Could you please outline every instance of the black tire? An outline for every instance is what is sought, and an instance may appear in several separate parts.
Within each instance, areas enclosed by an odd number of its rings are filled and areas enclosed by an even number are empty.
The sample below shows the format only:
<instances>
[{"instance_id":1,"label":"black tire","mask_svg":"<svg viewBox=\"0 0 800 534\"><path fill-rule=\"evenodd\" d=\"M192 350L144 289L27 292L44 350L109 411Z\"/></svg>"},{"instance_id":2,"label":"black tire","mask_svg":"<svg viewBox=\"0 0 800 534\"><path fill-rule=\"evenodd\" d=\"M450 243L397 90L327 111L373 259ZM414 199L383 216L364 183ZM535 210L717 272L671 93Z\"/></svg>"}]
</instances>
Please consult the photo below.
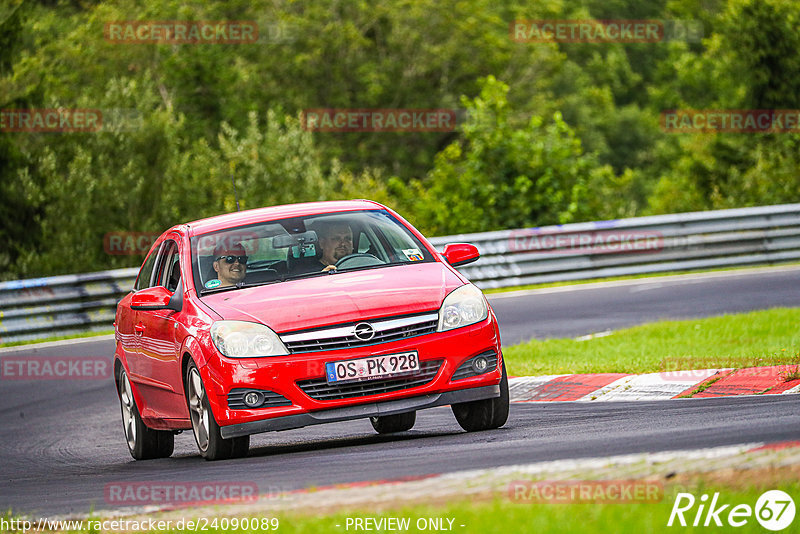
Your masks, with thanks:
<instances>
[{"instance_id":1,"label":"black tire","mask_svg":"<svg viewBox=\"0 0 800 534\"><path fill-rule=\"evenodd\" d=\"M460 426L467 431L479 431L499 428L505 424L508 418L509 410L509 396L508 381L505 366L503 361L502 370L502 378L500 384L501 393L500 397L457 404L450 406Z\"/></svg>"},{"instance_id":2,"label":"black tire","mask_svg":"<svg viewBox=\"0 0 800 534\"><path fill-rule=\"evenodd\" d=\"M187 369L185 379L185 392L194 436L201 456L209 461L243 457L247 455L249 448L250 436L226 439L221 436L220 428L215 419L209 404L202 379L194 362L190 360Z\"/></svg>"},{"instance_id":3,"label":"black tire","mask_svg":"<svg viewBox=\"0 0 800 534\"><path fill-rule=\"evenodd\" d=\"M123 429L130 454L136 460L143 460L169 457L174 452L174 434L170 431L162 431L151 429L144 424L134 398L130 382L124 369L121 369L117 382L117 387L122 415Z\"/></svg>"},{"instance_id":4,"label":"black tire","mask_svg":"<svg viewBox=\"0 0 800 534\"><path fill-rule=\"evenodd\" d=\"M394 415L370 417L370 421L375 431L381 434L385 434L405 431L409 430L414 426L416 418L416 411Z\"/></svg>"},{"instance_id":5,"label":"black tire","mask_svg":"<svg viewBox=\"0 0 800 534\"><path fill-rule=\"evenodd\" d=\"M230 458L233 459L246 457L248 455L250 443L250 435L242 436L241 437L233 438L229 441L233 441Z\"/></svg>"}]
</instances>

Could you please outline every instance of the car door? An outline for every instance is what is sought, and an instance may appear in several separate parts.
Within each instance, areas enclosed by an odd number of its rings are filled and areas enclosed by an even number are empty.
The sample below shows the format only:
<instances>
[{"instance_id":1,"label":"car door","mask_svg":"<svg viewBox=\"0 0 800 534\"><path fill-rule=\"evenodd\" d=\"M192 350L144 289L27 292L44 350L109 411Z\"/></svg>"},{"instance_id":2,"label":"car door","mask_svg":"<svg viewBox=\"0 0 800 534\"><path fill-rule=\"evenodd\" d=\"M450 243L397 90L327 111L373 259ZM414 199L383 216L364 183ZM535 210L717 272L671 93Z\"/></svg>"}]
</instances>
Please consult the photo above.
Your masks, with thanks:
<instances>
[{"instance_id":1,"label":"car door","mask_svg":"<svg viewBox=\"0 0 800 534\"><path fill-rule=\"evenodd\" d=\"M141 328L138 323L135 311L130 308L130 297L126 297L119 304L116 316L116 340L121 348L126 366L131 374L139 373L139 336ZM139 273L134 283L133 292L150 287L154 268L158 254L158 248L153 248L143 263Z\"/></svg>"},{"instance_id":2,"label":"car door","mask_svg":"<svg viewBox=\"0 0 800 534\"><path fill-rule=\"evenodd\" d=\"M138 362L142 381L147 387L147 415L162 418L175 418L185 417L186 408L182 396L181 374L179 353L180 341L176 335L179 328L178 316L181 312L166 310L136 310L137 326L140 330ZM181 277L180 256L177 235L169 235L162 244L153 275L153 286L162 286L173 293L178 289Z\"/></svg>"}]
</instances>

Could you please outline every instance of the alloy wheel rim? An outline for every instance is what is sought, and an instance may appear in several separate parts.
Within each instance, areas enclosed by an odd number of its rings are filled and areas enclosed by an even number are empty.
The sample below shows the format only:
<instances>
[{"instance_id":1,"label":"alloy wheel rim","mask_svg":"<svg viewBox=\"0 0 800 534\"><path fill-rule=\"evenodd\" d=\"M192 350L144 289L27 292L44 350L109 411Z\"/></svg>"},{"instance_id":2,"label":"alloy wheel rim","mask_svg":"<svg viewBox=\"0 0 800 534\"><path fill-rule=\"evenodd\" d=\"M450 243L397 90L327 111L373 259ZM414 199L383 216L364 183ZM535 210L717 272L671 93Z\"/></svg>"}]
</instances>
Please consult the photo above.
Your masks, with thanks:
<instances>
[{"instance_id":1,"label":"alloy wheel rim","mask_svg":"<svg viewBox=\"0 0 800 534\"><path fill-rule=\"evenodd\" d=\"M130 384L127 374L123 372L122 376L121 385L120 398L122 410L123 426L127 443L131 451L135 449L136 443L136 425L134 411L134 402Z\"/></svg>"},{"instance_id":2,"label":"alloy wheel rim","mask_svg":"<svg viewBox=\"0 0 800 534\"><path fill-rule=\"evenodd\" d=\"M209 436L209 415L204 406L204 402L205 393L200 375L195 367L190 371L189 382L189 406L193 431L198 445L201 451L205 452L208 448Z\"/></svg>"}]
</instances>

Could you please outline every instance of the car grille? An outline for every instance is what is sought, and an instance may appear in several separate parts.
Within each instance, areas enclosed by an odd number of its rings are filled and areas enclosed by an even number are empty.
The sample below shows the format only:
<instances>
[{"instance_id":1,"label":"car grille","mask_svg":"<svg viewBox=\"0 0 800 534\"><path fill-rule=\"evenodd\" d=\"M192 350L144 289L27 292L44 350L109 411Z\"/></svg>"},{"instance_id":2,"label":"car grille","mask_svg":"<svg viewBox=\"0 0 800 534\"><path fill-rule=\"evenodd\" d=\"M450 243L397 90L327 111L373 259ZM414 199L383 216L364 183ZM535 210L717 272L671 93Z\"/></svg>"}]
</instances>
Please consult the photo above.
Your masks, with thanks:
<instances>
[{"instance_id":1,"label":"car grille","mask_svg":"<svg viewBox=\"0 0 800 534\"><path fill-rule=\"evenodd\" d=\"M396 378L337 384L328 384L326 378L320 378L300 381L296 384L312 399L325 401L367 396L397 391L424 385L432 381L438 372L443 360L420 361L420 370L413 375Z\"/></svg>"},{"instance_id":2,"label":"car grille","mask_svg":"<svg viewBox=\"0 0 800 534\"><path fill-rule=\"evenodd\" d=\"M290 333L280 334L281 341L292 354L352 348L389 342L432 333L436 331L438 324L438 312L429 312L423 314L359 322L333 327ZM363 331L361 337L357 337L357 327L364 329L366 324L374 330L374 335L368 339L364 339Z\"/></svg>"},{"instance_id":3,"label":"car grille","mask_svg":"<svg viewBox=\"0 0 800 534\"><path fill-rule=\"evenodd\" d=\"M451 377L451 381L454 381L474 376L478 376L479 373L476 373L472 367L473 362L477 357L482 356L486 358L488 364L486 369L481 375L495 370L497 366L497 360L498 362L497 353L493 350L489 350L473 357L462 363L456 370Z\"/></svg>"}]
</instances>

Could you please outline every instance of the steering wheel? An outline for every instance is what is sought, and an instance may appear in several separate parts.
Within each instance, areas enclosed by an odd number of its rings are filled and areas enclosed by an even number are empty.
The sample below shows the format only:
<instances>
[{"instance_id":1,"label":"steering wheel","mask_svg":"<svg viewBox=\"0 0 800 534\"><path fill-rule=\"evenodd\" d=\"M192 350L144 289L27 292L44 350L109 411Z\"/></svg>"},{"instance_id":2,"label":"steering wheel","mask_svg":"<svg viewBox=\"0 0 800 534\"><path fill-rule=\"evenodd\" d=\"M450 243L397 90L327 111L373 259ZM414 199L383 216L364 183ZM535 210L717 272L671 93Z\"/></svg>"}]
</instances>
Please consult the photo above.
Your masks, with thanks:
<instances>
[{"instance_id":1,"label":"steering wheel","mask_svg":"<svg viewBox=\"0 0 800 534\"><path fill-rule=\"evenodd\" d=\"M366 253L352 253L341 258L336 262L335 267L338 269L346 268L344 264L351 263L354 265L349 265L350 268L377 265L383 264L384 262L372 254Z\"/></svg>"}]
</instances>

